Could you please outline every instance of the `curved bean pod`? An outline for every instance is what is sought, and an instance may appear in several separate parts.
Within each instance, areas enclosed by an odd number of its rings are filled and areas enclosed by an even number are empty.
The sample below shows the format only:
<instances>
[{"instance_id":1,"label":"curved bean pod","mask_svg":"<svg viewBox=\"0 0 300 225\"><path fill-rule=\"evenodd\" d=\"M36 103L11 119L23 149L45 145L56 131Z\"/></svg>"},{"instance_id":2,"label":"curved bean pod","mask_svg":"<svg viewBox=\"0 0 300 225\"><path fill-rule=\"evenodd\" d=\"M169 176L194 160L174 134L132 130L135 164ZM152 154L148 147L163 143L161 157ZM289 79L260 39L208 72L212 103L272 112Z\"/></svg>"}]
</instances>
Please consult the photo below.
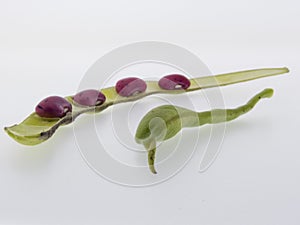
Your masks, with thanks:
<instances>
[{"instance_id":1,"label":"curved bean pod","mask_svg":"<svg viewBox=\"0 0 300 225\"><path fill-rule=\"evenodd\" d=\"M154 166L155 162L156 142L168 140L176 135L179 131L185 127L196 127L208 124L214 124L233 120L248 112L256 105L259 100L272 97L273 93L273 89L265 89L254 96L245 104L239 107L232 109L214 109L210 111L201 112L197 112L181 107L170 105L164 105L153 109L144 116L140 122L136 131L135 138L137 143L143 144L148 153L148 164L152 173L157 174L156 170Z\"/></svg>"}]
</instances>

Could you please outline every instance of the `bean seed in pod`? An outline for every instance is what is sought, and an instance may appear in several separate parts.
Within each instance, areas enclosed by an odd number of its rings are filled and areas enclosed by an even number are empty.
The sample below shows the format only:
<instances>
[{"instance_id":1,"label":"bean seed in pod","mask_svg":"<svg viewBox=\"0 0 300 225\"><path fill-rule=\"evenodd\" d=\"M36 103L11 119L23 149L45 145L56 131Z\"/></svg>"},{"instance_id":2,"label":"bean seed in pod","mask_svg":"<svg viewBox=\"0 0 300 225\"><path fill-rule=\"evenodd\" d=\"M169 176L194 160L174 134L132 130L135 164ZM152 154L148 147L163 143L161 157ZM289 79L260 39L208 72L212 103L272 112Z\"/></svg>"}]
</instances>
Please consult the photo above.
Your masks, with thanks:
<instances>
[{"instance_id":1,"label":"bean seed in pod","mask_svg":"<svg viewBox=\"0 0 300 225\"><path fill-rule=\"evenodd\" d=\"M120 95L124 97L128 97L136 94L145 92L147 85L145 81L139 78L133 77L129 77L120 80L116 83L115 88L116 92Z\"/></svg>"},{"instance_id":2,"label":"bean seed in pod","mask_svg":"<svg viewBox=\"0 0 300 225\"><path fill-rule=\"evenodd\" d=\"M185 76L178 74L173 74L165 76L164 77L160 79L158 83L161 88L167 90L174 90L187 89L190 85L190 80L185 77Z\"/></svg>"},{"instance_id":3,"label":"bean seed in pod","mask_svg":"<svg viewBox=\"0 0 300 225\"><path fill-rule=\"evenodd\" d=\"M65 99L61 97L57 96L51 96L44 99L36 106L35 111L39 116L47 118L60 118L64 117L67 113L72 111L72 105Z\"/></svg>"},{"instance_id":4,"label":"bean seed in pod","mask_svg":"<svg viewBox=\"0 0 300 225\"><path fill-rule=\"evenodd\" d=\"M105 95L101 92L97 90L91 89L87 89L89 90L85 90L78 93L73 97L73 100L78 104L84 106L96 106L100 105L104 103L106 99Z\"/></svg>"}]
</instances>

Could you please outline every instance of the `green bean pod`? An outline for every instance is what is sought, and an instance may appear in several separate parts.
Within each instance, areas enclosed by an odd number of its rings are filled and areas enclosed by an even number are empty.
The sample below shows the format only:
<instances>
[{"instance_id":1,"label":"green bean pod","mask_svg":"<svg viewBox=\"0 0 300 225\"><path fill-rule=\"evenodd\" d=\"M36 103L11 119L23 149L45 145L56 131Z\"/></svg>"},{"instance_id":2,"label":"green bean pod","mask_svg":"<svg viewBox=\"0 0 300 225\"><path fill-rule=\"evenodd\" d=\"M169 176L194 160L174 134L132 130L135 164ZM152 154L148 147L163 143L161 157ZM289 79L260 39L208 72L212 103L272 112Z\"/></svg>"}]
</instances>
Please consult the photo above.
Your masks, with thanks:
<instances>
[{"instance_id":1,"label":"green bean pod","mask_svg":"<svg viewBox=\"0 0 300 225\"><path fill-rule=\"evenodd\" d=\"M159 94L182 94L208 88L218 87L249 81L266 77L288 73L289 69L285 67L281 68L266 68L240 71L236 72L221 74L213 76L203 76L195 78L189 80L189 86L184 87L187 89L181 89L169 90L161 88L158 81L145 81L146 86L138 86L138 94L131 95L128 93L124 96L119 95L119 94L115 87L109 87L98 90L103 94L101 104L99 104L83 107L76 103L76 95L64 97L72 106L72 113L70 112L62 117L56 118L48 118L40 116L35 112L32 113L24 119L21 123L10 126L4 128L8 135L20 144L29 145L31 146L40 144L51 138L60 127L73 123L80 115L91 113L99 113L112 106L118 104L136 101L150 95ZM144 91L144 87L148 87Z\"/></svg>"},{"instance_id":2,"label":"green bean pod","mask_svg":"<svg viewBox=\"0 0 300 225\"><path fill-rule=\"evenodd\" d=\"M236 108L230 109L214 109L210 111L197 112L181 107L170 105L165 105L157 107L149 111L141 120L136 131L135 138L137 143L143 144L148 153L148 165L152 173L156 174L155 163L156 143L167 140L173 137L185 127L196 127L208 124L213 124L231 121L248 112L257 104L260 99L273 97L273 89L265 89L253 97L245 104Z\"/></svg>"}]
</instances>

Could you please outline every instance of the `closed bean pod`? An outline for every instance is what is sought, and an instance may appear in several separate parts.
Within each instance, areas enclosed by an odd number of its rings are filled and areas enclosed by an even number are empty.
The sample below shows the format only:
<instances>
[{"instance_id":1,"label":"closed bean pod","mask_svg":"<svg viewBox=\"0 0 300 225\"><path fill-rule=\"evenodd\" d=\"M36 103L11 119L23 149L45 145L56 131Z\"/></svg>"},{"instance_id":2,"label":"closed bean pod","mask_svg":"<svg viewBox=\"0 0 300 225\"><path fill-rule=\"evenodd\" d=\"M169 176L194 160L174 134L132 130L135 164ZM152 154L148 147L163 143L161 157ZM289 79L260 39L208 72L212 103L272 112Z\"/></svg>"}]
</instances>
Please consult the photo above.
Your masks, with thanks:
<instances>
[{"instance_id":1,"label":"closed bean pod","mask_svg":"<svg viewBox=\"0 0 300 225\"><path fill-rule=\"evenodd\" d=\"M101 92L97 90L91 89L87 89L89 90L85 90L78 93L73 97L74 102L75 102L80 105L85 106L96 106L100 105L104 103L106 99L105 95Z\"/></svg>"},{"instance_id":2,"label":"closed bean pod","mask_svg":"<svg viewBox=\"0 0 300 225\"><path fill-rule=\"evenodd\" d=\"M158 83L161 88L167 90L172 90L187 89L190 85L190 80L185 77L185 76L178 74L173 74L165 76L164 77L160 79Z\"/></svg>"},{"instance_id":3,"label":"closed bean pod","mask_svg":"<svg viewBox=\"0 0 300 225\"><path fill-rule=\"evenodd\" d=\"M213 124L231 121L252 110L259 101L264 98L270 98L273 94L273 90L267 88L255 95L245 104L235 108L229 109L214 109L210 111L198 112L177 106L171 105L165 105L154 108L145 115L140 122L136 131L135 138L137 143L143 144L148 152L148 164L152 173L156 174L155 163L155 158L157 142L165 141L173 137L185 127L199 127L206 124Z\"/></svg>"},{"instance_id":4,"label":"closed bean pod","mask_svg":"<svg viewBox=\"0 0 300 225\"><path fill-rule=\"evenodd\" d=\"M139 78L133 77L129 77L120 80L116 83L115 88L116 91L120 96L127 97L140 93L144 93L147 88L147 85L145 81Z\"/></svg>"},{"instance_id":5,"label":"closed bean pod","mask_svg":"<svg viewBox=\"0 0 300 225\"><path fill-rule=\"evenodd\" d=\"M64 117L67 113L72 111L72 105L65 99L61 97L57 96L51 96L44 99L36 106L35 111L39 116L47 118L60 118Z\"/></svg>"}]
</instances>

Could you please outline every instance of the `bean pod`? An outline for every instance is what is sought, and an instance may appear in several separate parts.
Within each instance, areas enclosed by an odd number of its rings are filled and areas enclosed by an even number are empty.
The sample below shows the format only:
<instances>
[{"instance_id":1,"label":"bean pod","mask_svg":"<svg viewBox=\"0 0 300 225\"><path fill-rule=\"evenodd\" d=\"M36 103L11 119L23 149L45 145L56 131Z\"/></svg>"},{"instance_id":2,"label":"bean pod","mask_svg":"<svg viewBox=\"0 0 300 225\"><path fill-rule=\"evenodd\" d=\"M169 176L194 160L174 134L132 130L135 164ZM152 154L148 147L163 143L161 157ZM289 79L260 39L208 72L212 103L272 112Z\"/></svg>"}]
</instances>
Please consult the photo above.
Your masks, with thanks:
<instances>
[{"instance_id":1,"label":"bean pod","mask_svg":"<svg viewBox=\"0 0 300 225\"><path fill-rule=\"evenodd\" d=\"M185 127L199 127L208 124L214 124L231 121L252 110L259 101L264 98L271 98L273 94L273 89L265 89L251 98L247 103L238 107L229 109L214 109L210 111L199 112L173 105L164 105L154 108L145 115L139 123L135 136L136 142L144 145L148 153L148 164L152 173L156 174L155 163L155 158L157 142L165 141L173 137ZM186 121L183 124L182 121Z\"/></svg>"},{"instance_id":2,"label":"bean pod","mask_svg":"<svg viewBox=\"0 0 300 225\"><path fill-rule=\"evenodd\" d=\"M190 80L185 77L185 76L178 74L172 74L170 75L164 76L164 77L160 79L158 83L160 87L161 88L167 90L174 90L187 89L190 85Z\"/></svg>"},{"instance_id":3,"label":"bean pod","mask_svg":"<svg viewBox=\"0 0 300 225\"><path fill-rule=\"evenodd\" d=\"M116 92L121 96L126 97L128 97L136 94L145 92L147 88L147 86L146 82L139 78L133 77L130 77L119 80L116 84L115 87Z\"/></svg>"},{"instance_id":4,"label":"bean pod","mask_svg":"<svg viewBox=\"0 0 300 225\"><path fill-rule=\"evenodd\" d=\"M64 117L67 113L72 111L72 105L65 99L61 97L57 96L51 96L44 99L36 106L35 111L39 116L47 118L60 118Z\"/></svg>"},{"instance_id":5,"label":"bean pod","mask_svg":"<svg viewBox=\"0 0 300 225\"><path fill-rule=\"evenodd\" d=\"M78 93L73 97L74 102L75 102L80 105L85 106L91 107L92 106L97 106L101 105L105 102L106 98L104 94L101 92L97 90L91 89L87 89L89 90L85 90Z\"/></svg>"}]
</instances>

